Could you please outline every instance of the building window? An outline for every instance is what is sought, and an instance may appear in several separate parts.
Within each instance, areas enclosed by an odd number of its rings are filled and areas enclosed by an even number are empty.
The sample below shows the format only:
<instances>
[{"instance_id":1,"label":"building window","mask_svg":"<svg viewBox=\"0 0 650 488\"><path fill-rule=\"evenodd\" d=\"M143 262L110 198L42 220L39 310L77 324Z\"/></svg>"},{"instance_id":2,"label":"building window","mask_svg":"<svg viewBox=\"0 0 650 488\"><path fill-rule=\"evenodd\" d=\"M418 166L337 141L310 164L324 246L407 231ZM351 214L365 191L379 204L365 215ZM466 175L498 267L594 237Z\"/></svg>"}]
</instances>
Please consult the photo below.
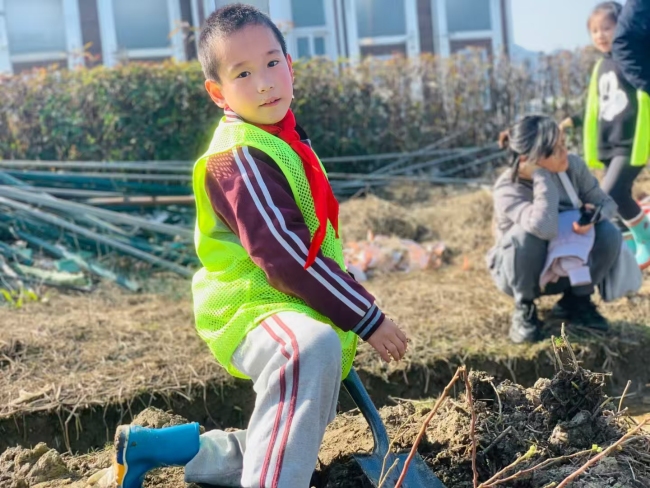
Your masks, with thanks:
<instances>
[{"instance_id":1,"label":"building window","mask_svg":"<svg viewBox=\"0 0 650 488\"><path fill-rule=\"evenodd\" d=\"M5 0L5 12L7 20L7 32L9 48L12 58L19 58L32 54L40 54L39 58L43 61L47 60L66 59L67 44L62 0Z\"/></svg>"},{"instance_id":2,"label":"building window","mask_svg":"<svg viewBox=\"0 0 650 488\"><path fill-rule=\"evenodd\" d=\"M405 0L356 0L356 8L358 31L359 38L366 38L396 36L403 36L407 33L406 20Z\"/></svg>"},{"instance_id":3,"label":"building window","mask_svg":"<svg viewBox=\"0 0 650 488\"><path fill-rule=\"evenodd\" d=\"M160 0L113 0L113 5L118 48L129 50L166 48L170 46L170 25L169 14L166 2L160 2Z\"/></svg>"},{"instance_id":4,"label":"building window","mask_svg":"<svg viewBox=\"0 0 650 488\"><path fill-rule=\"evenodd\" d=\"M327 56L331 50L330 44L334 37L332 31L332 22L328 20L328 15L325 0L291 0L291 10L293 29L292 33L295 38L295 52L298 58L309 58L323 56ZM291 51L293 43L289 42Z\"/></svg>"},{"instance_id":5,"label":"building window","mask_svg":"<svg viewBox=\"0 0 650 488\"><path fill-rule=\"evenodd\" d=\"M447 13L448 31L452 33L474 31L486 31L492 29L490 2L489 0L445 0Z\"/></svg>"},{"instance_id":6,"label":"building window","mask_svg":"<svg viewBox=\"0 0 650 488\"><path fill-rule=\"evenodd\" d=\"M327 56L326 40L324 36L312 35L304 35L306 36L297 37L296 41L297 47L297 57L306 59L314 57Z\"/></svg>"},{"instance_id":7,"label":"building window","mask_svg":"<svg viewBox=\"0 0 650 488\"><path fill-rule=\"evenodd\" d=\"M313 40L314 50L313 48L314 55L319 56L323 56L326 54L326 50L325 41L324 37L314 37Z\"/></svg>"},{"instance_id":8,"label":"building window","mask_svg":"<svg viewBox=\"0 0 650 488\"><path fill-rule=\"evenodd\" d=\"M308 37L298 37L297 40L297 50L298 58L307 58L311 57L310 43Z\"/></svg>"},{"instance_id":9,"label":"building window","mask_svg":"<svg viewBox=\"0 0 650 488\"><path fill-rule=\"evenodd\" d=\"M295 0L291 2L292 10L292 16L294 27L298 28L307 27L325 26L326 24L324 0Z\"/></svg>"},{"instance_id":10,"label":"building window","mask_svg":"<svg viewBox=\"0 0 650 488\"><path fill-rule=\"evenodd\" d=\"M113 66L117 63L135 60L155 61L170 58L182 61L186 59L185 31L183 27L183 11L180 0L96 0L97 4L101 34L103 63L108 66Z\"/></svg>"}]
</instances>

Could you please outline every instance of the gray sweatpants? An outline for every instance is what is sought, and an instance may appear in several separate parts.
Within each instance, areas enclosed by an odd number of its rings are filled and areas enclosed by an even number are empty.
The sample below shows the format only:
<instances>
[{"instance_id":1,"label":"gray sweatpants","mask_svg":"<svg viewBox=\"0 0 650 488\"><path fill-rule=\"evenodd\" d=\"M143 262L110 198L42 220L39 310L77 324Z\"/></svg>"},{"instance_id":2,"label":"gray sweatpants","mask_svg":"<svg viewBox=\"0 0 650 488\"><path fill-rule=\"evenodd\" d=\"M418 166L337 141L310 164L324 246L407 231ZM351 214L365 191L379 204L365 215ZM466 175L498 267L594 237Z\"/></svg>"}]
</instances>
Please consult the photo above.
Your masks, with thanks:
<instances>
[{"instance_id":1,"label":"gray sweatpants","mask_svg":"<svg viewBox=\"0 0 650 488\"><path fill-rule=\"evenodd\" d=\"M531 301L542 295L551 295L570 291L577 296L587 296L593 294L596 287L605 277L608 272L615 263L621 248L622 236L618 228L607 219L595 225L595 241L589 259L589 266L593 284L571 288L568 278L562 278L556 283L550 283L542 293L539 286L539 282L547 257L548 242L528 233L516 224L502 237L501 241L493 250L488 262L493 279L500 290L515 298L515 302Z\"/></svg>"},{"instance_id":2,"label":"gray sweatpants","mask_svg":"<svg viewBox=\"0 0 650 488\"><path fill-rule=\"evenodd\" d=\"M335 417L341 378L341 342L332 327L299 313L287 312L272 316L248 334L233 356L232 362L237 369L252 378L257 397L255 407L247 430L236 432L210 431L201 436L199 453L185 466L185 480L189 482L248 488L308 488L326 427Z\"/></svg>"}]
</instances>

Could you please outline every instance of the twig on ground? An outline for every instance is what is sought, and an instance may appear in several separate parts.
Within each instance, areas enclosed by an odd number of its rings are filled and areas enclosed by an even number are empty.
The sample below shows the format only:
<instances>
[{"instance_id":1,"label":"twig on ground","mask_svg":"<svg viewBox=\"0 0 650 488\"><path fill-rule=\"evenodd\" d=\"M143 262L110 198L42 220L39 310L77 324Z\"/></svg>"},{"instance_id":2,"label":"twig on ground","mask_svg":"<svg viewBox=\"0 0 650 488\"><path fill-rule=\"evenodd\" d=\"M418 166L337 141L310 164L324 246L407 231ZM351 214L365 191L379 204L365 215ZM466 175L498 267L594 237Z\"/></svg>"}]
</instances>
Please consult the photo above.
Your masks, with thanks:
<instances>
[{"instance_id":1,"label":"twig on ground","mask_svg":"<svg viewBox=\"0 0 650 488\"><path fill-rule=\"evenodd\" d=\"M492 482L491 484L482 484L481 488L489 488L509 482L524 476L533 472L547 467L554 464L588 454L594 452L593 448L569 455L548 459L528 469L520 471L506 478Z\"/></svg>"},{"instance_id":2,"label":"twig on ground","mask_svg":"<svg viewBox=\"0 0 650 488\"><path fill-rule=\"evenodd\" d=\"M557 339L556 336L552 335L551 338L551 343L553 351L555 363L556 363L556 371L564 371L564 368L562 360L556 344Z\"/></svg>"},{"instance_id":3,"label":"twig on ground","mask_svg":"<svg viewBox=\"0 0 650 488\"><path fill-rule=\"evenodd\" d=\"M620 412L621 411L623 402L629 388L631 384L631 380L628 380L625 388L619 402L618 408L618 412Z\"/></svg>"},{"instance_id":4,"label":"twig on ground","mask_svg":"<svg viewBox=\"0 0 650 488\"><path fill-rule=\"evenodd\" d=\"M500 440L513 430L513 426L509 426L490 443L482 452L484 455L488 453Z\"/></svg>"},{"instance_id":5,"label":"twig on ground","mask_svg":"<svg viewBox=\"0 0 650 488\"><path fill-rule=\"evenodd\" d=\"M502 421L502 404L500 396L496 387L493 382L490 379L489 383L495 392L498 401L499 407L499 416L498 420L500 424Z\"/></svg>"},{"instance_id":6,"label":"twig on ground","mask_svg":"<svg viewBox=\"0 0 650 488\"><path fill-rule=\"evenodd\" d=\"M635 482L636 480L637 482L636 475L632 466L629 460L626 460L627 463L630 469L632 476Z\"/></svg>"},{"instance_id":7,"label":"twig on ground","mask_svg":"<svg viewBox=\"0 0 650 488\"><path fill-rule=\"evenodd\" d=\"M463 373L463 378L465 383L467 400L471 415L470 435L472 443L472 460L473 482L474 488L478 488L478 474L476 464L477 459L476 458L477 444L475 431L476 425L476 411L475 413L473 398L471 384L469 378L469 374L466 369Z\"/></svg>"},{"instance_id":8,"label":"twig on ground","mask_svg":"<svg viewBox=\"0 0 650 488\"><path fill-rule=\"evenodd\" d=\"M388 477L390 473L396 466L398 460L396 460L386 473L386 464L390 455L393 451L393 447L405 430L406 426L411 422L417 413L416 411L415 413L409 416L405 422L404 422L391 442L387 452L383 459L379 487L380 488Z\"/></svg>"},{"instance_id":9,"label":"twig on ground","mask_svg":"<svg viewBox=\"0 0 650 488\"><path fill-rule=\"evenodd\" d=\"M522 462L528 459L537 453L535 446L531 446L531 448L524 454L518 457L515 461L498 472L488 480L485 482L480 484L477 488L486 488L492 484L501 476Z\"/></svg>"},{"instance_id":10,"label":"twig on ground","mask_svg":"<svg viewBox=\"0 0 650 488\"><path fill-rule=\"evenodd\" d=\"M400 488L406 476L410 464L414 456L416 455L418 447L422 439L426 432L426 428L442 404L449 394L449 392L458 380L462 374L466 371L464 367L459 367L449 383L445 388L441 396L437 401L432 410L426 418L411 449L395 487L396 488Z\"/></svg>"},{"instance_id":11,"label":"twig on ground","mask_svg":"<svg viewBox=\"0 0 650 488\"><path fill-rule=\"evenodd\" d=\"M574 352L573 347L570 342L566 333L565 324L563 323L561 327L561 337L564 341L564 345L568 351L573 363L572 365L574 368L578 368L579 364L578 360Z\"/></svg>"},{"instance_id":12,"label":"twig on ground","mask_svg":"<svg viewBox=\"0 0 650 488\"><path fill-rule=\"evenodd\" d=\"M382 488L384 484L388 478L391 472L398 466L399 460L398 458L395 459L393 463L386 472L384 475L383 472L385 465L386 457L384 460L384 466L382 466L382 475L379 482L378 488Z\"/></svg>"},{"instance_id":13,"label":"twig on ground","mask_svg":"<svg viewBox=\"0 0 650 488\"><path fill-rule=\"evenodd\" d=\"M598 455L588 461L579 469L563 480L556 488L564 488L576 478L585 473L587 469L608 455L626 440L644 427L650 420L650 419L646 419L646 420L627 433L616 442L610 446Z\"/></svg>"}]
</instances>

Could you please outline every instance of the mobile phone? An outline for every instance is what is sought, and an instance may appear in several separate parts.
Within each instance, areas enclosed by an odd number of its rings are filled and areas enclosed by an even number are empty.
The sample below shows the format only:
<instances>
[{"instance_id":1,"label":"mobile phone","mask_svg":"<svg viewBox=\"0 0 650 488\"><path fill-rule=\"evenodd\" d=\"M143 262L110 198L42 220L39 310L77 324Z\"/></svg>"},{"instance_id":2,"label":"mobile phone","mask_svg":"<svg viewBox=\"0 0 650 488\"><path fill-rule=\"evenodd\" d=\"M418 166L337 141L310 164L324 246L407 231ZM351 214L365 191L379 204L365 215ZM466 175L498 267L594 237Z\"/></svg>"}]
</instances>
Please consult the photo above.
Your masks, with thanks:
<instances>
[{"instance_id":1,"label":"mobile phone","mask_svg":"<svg viewBox=\"0 0 650 488\"><path fill-rule=\"evenodd\" d=\"M583 226L596 223L599 219L602 211L602 205L599 205L592 209L583 206L580 211L582 213L578 222L578 225Z\"/></svg>"}]
</instances>

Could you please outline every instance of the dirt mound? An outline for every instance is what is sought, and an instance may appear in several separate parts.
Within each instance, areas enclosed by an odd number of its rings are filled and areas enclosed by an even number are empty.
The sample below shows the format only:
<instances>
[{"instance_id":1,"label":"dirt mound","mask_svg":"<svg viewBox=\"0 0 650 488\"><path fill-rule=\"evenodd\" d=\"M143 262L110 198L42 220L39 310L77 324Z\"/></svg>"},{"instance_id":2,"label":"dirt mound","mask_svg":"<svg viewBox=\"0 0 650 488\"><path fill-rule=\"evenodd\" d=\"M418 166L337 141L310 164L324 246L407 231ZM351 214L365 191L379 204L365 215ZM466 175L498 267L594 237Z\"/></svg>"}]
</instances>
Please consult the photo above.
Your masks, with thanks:
<instances>
[{"instance_id":1,"label":"dirt mound","mask_svg":"<svg viewBox=\"0 0 650 488\"><path fill-rule=\"evenodd\" d=\"M477 448L476 460L478 476L487 486L522 487L538 488L555 486L595 455L622 438L632 425L632 421L617 411L603 392L604 375L594 374L572 364L561 369L553 379L541 379L532 387L527 389L508 380L496 385L488 374L472 372L469 376L473 400L470 404L464 395L447 399L426 430L426 434L419 446L419 454L448 488L468 488L473 486L472 457L471 412L476 414L475 436ZM13 488L84 487L89 477L110 465L110 449L81 456L62 456L43 443L32 449L9 449L0 458L0 485ZM365 421L357 411L338 416L328 428L319 456L319 465L312 483L315 488L370 488L369 483L352 457L354 453L371 451L372 439ZM650 487L650 434L638 433L628 439L609 457L604 458L585 472L572 486L577 488L616 487ZM407 402L380 411L395 450L410 450L432 406L432 402ZM184 487L182 468L156 470L147 476L145 487ZM186 422L182 417L150 408L137 417L133 423L153 427L164 427Z\"/></svg>"},{"instance_id":2,"label":"dirt mound","mask_svg":"<svg viewBox=\"0 0 650 488\"><path fill-rule=\"evenodd\" d=\"M430 230L406 208L388 201L372 196L365 197L367 198L350 200L340 207L340 226L344 233L343 238L347 241L354 241L366 239L369 231L377 235L395 236L401 238L414 240L418 242L433 237Z\"/></svg>"},{"instance_id":3,"label":"dirt mound","mask_svg":"<svg viewBox=\"0 0 650 488\"><path fill-rule=\"evenodd\" d=\"M581 369L572 357L551 380L540 378L533 387L527 389L510 381L495 385L492 378L483 373L470 373L473 407L462 394L458 400L450 399L427 427L425 437L418 450L427 463L447 487L468 488L473 487L471 418L472 408L476 415L477 470L479 479L488 487L499 481L498 486L536 488L555 486L604 449L621 439L635 422L615 410L614 406L604 393L604 376ZM321 486L343 488L371 487L362 479L362 473L349 453L369 451L372 447L372 440L364 420L358 415L341 415L329 427L321 452ZM570 486L577 488L626 487L650 487L650 466L648 462L650 436L646 433L629 438L611 457L603 458ZM424 402L410 403L385 408L380 412L396 450L410 450L433 404Z\"/></svg>"},{"instance_id":4,"label":"dirt mound","mask_svg":"<svg viewBox=\"0 0 650 488\"><path fill-rule=\"evenodd\" d=\"M6 486L10 488L19 488L57 486L54 480L59 480L63 483L72 480L72 474L60 455L55 449L50 449L45 443L41 443L32 449L13 448L5 451L0 457L0 486Z\"/></svg>"},{"instance_id":5,"label":"dirt mound","mask_svg":"<svg viewBox=\"0 0 650 488\"><path fill-rule=\"evenodd\" d=\"M43 442L32 449L16 448L7 449L0 457L0 486L10 488L86 488L90 477L111 466L112 447L80 456L61 455L55 449L51 449ZM151 407L145 410L135 417L132 424L153 428L161 428L188 423L183 417ZM183 468L170 468L151 471L145 481L145 487L178 487L199 488L195 485L186 485L183 481Z\"/></svg>"},{"instance_id":6,"label":"dirt mound","mask_svg":"<svg viewBox=\"0 0 650 488\"><path fill-rule=\"evenodd\" d=\"M186 419L181 416L155 408L147 408L135 417L131 423L135 425L139 425L143 427L152 428L164 428L188 423L187 419Z\"/></svg>"}]
</instances>

